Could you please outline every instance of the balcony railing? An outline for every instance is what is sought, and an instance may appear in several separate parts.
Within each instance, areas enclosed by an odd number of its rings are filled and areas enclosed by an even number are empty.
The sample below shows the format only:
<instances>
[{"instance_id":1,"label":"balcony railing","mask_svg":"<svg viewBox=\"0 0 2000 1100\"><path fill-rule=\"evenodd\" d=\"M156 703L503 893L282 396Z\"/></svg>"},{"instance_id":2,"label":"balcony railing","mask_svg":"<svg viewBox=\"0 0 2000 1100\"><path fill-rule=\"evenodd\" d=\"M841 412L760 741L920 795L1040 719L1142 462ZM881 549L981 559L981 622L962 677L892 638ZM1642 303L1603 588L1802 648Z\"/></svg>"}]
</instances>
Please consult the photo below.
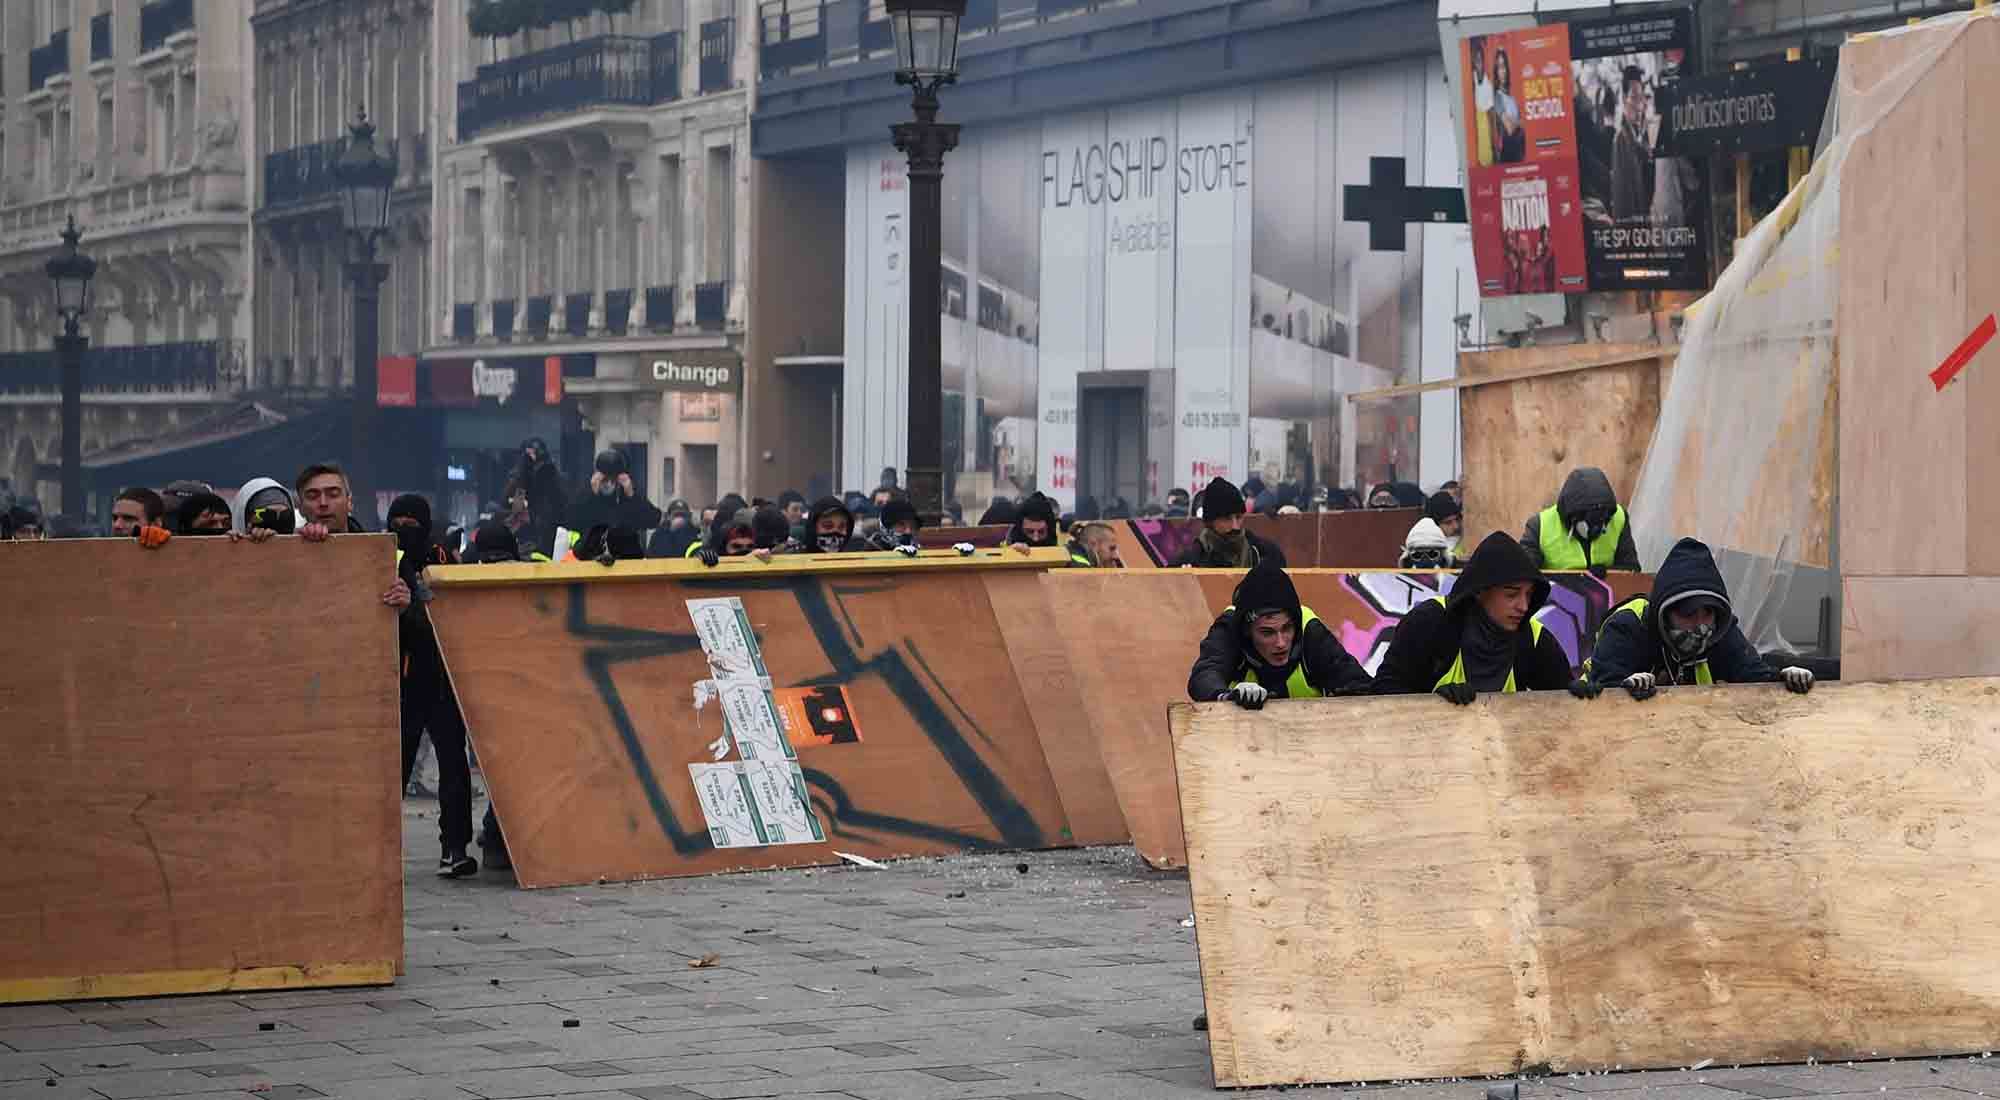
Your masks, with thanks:
<instances>
[{"instance_id":1,"label":"balcony railing","mask_svg":"<svg viewBox=\"0 0 2000 1100\"><path fill-rule=\"evenodd\" d=\"M112 36L111 15L109 11L92 17L90 23L90 61L94 63L112 59L114 53Z\"/></svg>"},{"instance_id":2,"label":"balcony railing","mask_svg":"<svg viewBox=\"0 0 2000 1100\"><path fill-rule=\"evenodd\" d=\"M607 290L605 294L605 308L604 326L607 332L617 335L622 335L628 332L631 308L633 301L633 291L627 288Z\"/></svg>"},{"instance_id":3,"label":"balcony railing","mask_svg":"<svg viewBox=\"0 0 2000 1100\"><path fill-rule=\"evenodd\" d=\"M515 312L516 302L512 299L497 299L492 302L493 331L496 338L503 341L511 340L514 334Z\"/></svg>"},{"instance_id":4,"label":"balcony railing","mask_svg":"<svg viewBox=\"0 0 2000 1100\"><path fill-rule=\"evenodd\" d=\"M700 29L699 91L704 94L728 89L734 86L731 69L734 34L734 18L724 18L703 23Z\"/></svg>"},{"instance_id":5,"label":"balcony railing","mask_svg":"<svg viewBox=\"0 0 2000 1100\"><path fill-rule=\"evenodd\" d=\"M548 335L553 308L551 295L539 295L527 298L525 306L525 329L528 335L535 338L544 338Z\"/></svg>"},{"instance_id":6,"label":"balcony railing","mask_svg":"<svg viewBox=\"0 0 2000 1100\"><path fill-rule=\"evenodd\" d=\"M695 291L695 317L697 325L703 327L721 327L725 322L729 284L725 281L697 284Z\"/></svg>"},{"instance_id":7,"label":"balcony railing","mask_svg":"<svg viewBox=\"0 0 2000 1100\"><path fill-rule=\"evenodd\" d=\"M228 364L237 363L240 348L235 341L199 341L123 347L94 347L86 349L82 367L82 386L89 391L164 392L215 391L223 382ZM60 366L54 351L32 351L0 354L0 394L60 390Z\"/></svg>"},{"instance_id":8,"label":"balcony railing","mask_svg":"<svg viewBox=\"0 0 2000 1100\"><path fill-rule=\"evenodd\" d=\"M677 288L670 285L648 287L645 291L646 326L650 329L668 331L675 327L675 304L677 297Z\"/></svg>"},{"instance_id":9,"label":"balcony railing","mask_svg":"<svg viewBox=\"0 0 2000 1100\"><path fill-rule=\"evenodd\" d=\"M69 53L68 30L55 31L44 45L32 48L29 52L29 92L37 91L53 76L69 73Z\"/></svg>"},{"instance_id":10,"label":"balcony railing","mask_svg":"<svg viewBox=\"0 0 2000 1100\"><path fill-rule=\"evenodd\" d=\"M668 34L645 38L608 34L545 49L477 68L475 80L459 83L458 118L460 140L468 140L485 130L535 117L607 105L645 106L678 97L678 35ZM673 56L662 62L658 53L664 49Z\"/></svg>"},{"instance_id":11,"label":"balcony railing","mask_svg":"<svg viewBox=\"0 0 2000 1100\"><path fill-rule=\"evenodd\" d=\"M566 295L563 302L564 332L570 335L581 335L587 330L591 308L595 297L593 292L581 292Z\"/></svg>"},{"instance_id":12,"label":"balcony railing","mask_svg":"<svg viewBox=\"0 0 2000 1100\"><path fill-rule=\"evenodd\" d=\"M453 307L452 320L452 337L455 342L470 343L476 339L476 303L455 303Z\"/></svg>"},{"instance_id":13,"label":"balcony railing","mask_svg":"<svg viewBox=\"0 0 2000 1100\"><path fill-rule=\"evenodd\" d=\"M759 67L766 78L862 60L893 52L893 40L886 14L870 19L871 5L878 14L882 9L866 0L764 0L759 9ZM969 0L960 25L962 38L973 38L999 30L1008 30L1098 9L1130 6L1136 0Z\"/></svg>"},{"instance_id":14,"label":"balcony railing","mask_svg":"<svg viewBox=\"0 0 2000 1100\"><path fill-rule=\"evenodd\" d=\"M194 30L195 0L150 0L140 8L140 30L141 52L148 53L163 47L168 38L179 32Z\"/></svg>"},{"instance_id":15,"label":"balcony railing","mask_svg":"<svg viewBox=\"0 0 2000 1100\"><path fill-rule=\"evenodd\" d=\"M341 137L267 154L264 160L264 205L274 206L320 198L338 193L342 187L332 169L346 150L349 138ZM386 139L387 155L400 165L399 175L419 179L427 173L427 135L421 132L411 136Z\"/></svg>"}]
</instances>

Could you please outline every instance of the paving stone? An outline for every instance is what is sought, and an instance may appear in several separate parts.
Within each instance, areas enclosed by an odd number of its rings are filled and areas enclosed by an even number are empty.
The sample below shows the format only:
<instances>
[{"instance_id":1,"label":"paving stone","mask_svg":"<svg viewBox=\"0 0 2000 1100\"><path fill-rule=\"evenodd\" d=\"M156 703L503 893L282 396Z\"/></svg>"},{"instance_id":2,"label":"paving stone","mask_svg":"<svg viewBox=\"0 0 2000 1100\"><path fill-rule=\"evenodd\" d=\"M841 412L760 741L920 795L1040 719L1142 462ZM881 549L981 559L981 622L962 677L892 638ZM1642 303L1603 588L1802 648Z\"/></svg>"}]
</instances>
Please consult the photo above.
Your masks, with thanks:
<instances>
[{"instance_id":1,"label":"paving stone","mask_svg":"<svg viewBox=\"0 0 2000 1100\"><path fill-rule=\"evenodd\" d=\"M1125 1036L1129 1038L1143 1040L1161 1038L1181 1033L1175 1030L1156 1025L1140 1025L1121 1027L1108 1027L1103 1030Z\"/></svg>"},{"instance_id":2,"label":"paving stone","mask_svg":"<svg viewBox=\"0 0 2000 1100\"><path fill-rule=\"evenodd\" d=\"M954 997L966 998L999 997L1009 995L999 990L983 985L965 985L960 986L936 987L938 991Z\"/></svg>"},{"instance_id":3,"label":"paving stone","mask_svg":"<svg viewBox=\"0 0 2000 1100\"><path fill-rule=\"evenodd\" d=\"M423 1026L437 1033L447 1035L458 1035L485 1032L492 1030L488 1025L470 1019L451 1019L447 1020L426 1022Z\"/></svg>"},{"instance_id":4,"label":"paving stone","mask_svg":"<svg viewBox=\"0 0 2000 1100\"><path fill-rule=\"evenodd\" d=\"M801 957L822 963L860 960L863 957L849 952L835 949L836 950L794 952Z\"/></svg>"},{"instance_id":5,"label":"paving stone","mask_svg":"<svg viewBox=\"0 0 2000 1100\"><path fill-rule=\"evenodd\" d=\"M507 1042L479 1044L487 1049L497 1053L510 1054L534 1054L555 1052L555 1048L529 1040L517 1040Z\"/></svg>"},{"instance_id":6,"label":"paving stone","mask_svg":"<svg viewBox=\"0 0 2000 1100\"><path fill-rule=\"evenodd\" d=\"M904 966L888 966L872 968L861 973L890 978L908 978L931 977L931 972Z\"/></svg>"},{"instance_id":7,"label":"paving stone","mask_svg":"<svg viewBox=\"0 0 2000 1100\"><path fill-rule=\"evenodd\" d=\"M329 1095L310 1086L301 1084L285 1084L256 1089L255 1095L266 1100L308 1100Z\"/></svg>"},{"instance_id":8,"label":"paving stone","mask_svg":"<svg viewBox=\"0 0 2000 1100\"><path fill-rule=\"evenodd\" d=\"M1017 935L1019 930L1010 926L991 923L981 923L979 924L953 924L948 926L959 931L983 934Z\"/></svg>"},{"instance_id":9,"label":"paving stone","mask_svg":"<svg viewBox=\"0 0 2000 1100\"><path fill-rule=\"evenodd\" d=\"M486 946L491 945L507 944L515 942L510 935L498 934L466 934L455 937L460 941L469 944Z\"/></svg>"},{"instance_id":10,"label":"paving stone","mask_svg":"<svg viewBox=\"0 0 2000 1100\"><path fill-rule=\"evenodd\" d=\"M1123 964L1150 964L1159 963L1164 961L1158 957L1136 954L1119 954L1115 955L1096 956L1104 961Z\"/></svg>"},{"instance_id":11,"label":"paving stone","mask_svg":"<svg viewBox=\"0 0 2000 1100\"><path fill-rule=\"evenodd\" d=\"M950 1066L922 1069L920 1072L949 1081L963 1083L999 1080L1005 1079L1004 1075L994 1073L971 1066Z\"/></svg>"},{"instance_id":12,"label":"paving stone","mask_svg":"<svg viewBox=\"0 0 2000 1100\"><path fill-rule=\"evenodd\" d=\"M429 1013L434 1011L430 1006L414 999L405 998L393 1000L381 1000L364 1002L370 1007L385 1013L414 1012Z\"/></svg>"},{"instance_id":13,"label":"paving stone","mask_svg":"<svg viewBox=\"0 0 2000 1100\"><path fill-rule=\"evenodd\" d=\"M865 1058L876 1058L914 1055L914 1051L888 1043L876 1042L835 1045L834 1049Z\"/></svg>"},{"instance_id":14,"label":"paving stone","mask_svg":"<svg viewBox=\"0 0 2000 1100\"><path fill-rule=\"evenodd\" d=\"M264 1075L267 1071L260 1066L240 1063L231 1063L218 1065L191 1067L194 1071L206 1077L217 1078Z\"/></svg>"},{"instance_id":15,"label":"paving stone","mask_svg":"<svg viewBox=\"0 0 2000 1100\"><path fill-rule=\"evenodd\" d=\"M95 1025L106 1031L116 1033L130 1033L163 1029L162 1025L151 1019L128 1019L126 1020L98 1021Z\"/></svg>"},{"instance_id":16,"label":"paving stone","mask_svg":"<svg viewBox=\"0 0 2000 1100\"><path fill-rule=\"evenodd\" d=\"M1073 1006L1060 1004L1041 1005L1020 1007L1013 1010L1044 1018L1066 1018L1090 1015L1087 1011Z\"/></svg>"},{"instance_id":17,"label":"paving stone","mask_svg":"<svg viewBox=\"0 0 2000 1100\"><path fill-rule=\"evenodd\" d=\"M667 982L644 982L624 985L619 988L643 996L668 995L687 995L692 991L685 986Z\"/></svg>"},{"instance_id":18,"label":"paving stone","mask_svg":"<svg viewBox=\"0 0 2000 1100\"><path fill-rule=\"evenodd\" d=\"M578 1062L554 1064L546 1068L575 1077L585 1077L589 1078L619 1076L631 1076L631 1071L615 1064L604 1062Z\"/></svg>"},{"instance_id":19,"label":"paving stone","mask_svg":"<svg viewBox=\"0 0 2000 1100\"><path fill-rule=\"evenodd\" d=\"M625 899L607 896L593 896L591 897L583 897L576 899L578 904L589 907L616 907L628 904Z\"/></svg>"},{"instance_id":20,"label":"paving stone","mask_svg":"<svg viewBox=\"0 0 2000 1100\"><path fill-rule=\"evenodd\" d=\"M206 1043L191 1039L181 1039L142 1043L143 1048L157 1054L183 1054L207 1052L215 1049Z\"/></svg>"},{"instance_id":21,"label":"paving stone","mask_svg":"<svg viewBox=\"0 0 2000 1100\"><path fill-rule=\"evenodd\" d=\"M684 1098L698 1098L702 1095L674 1085L660 1085L647 1087L630 1087L620 1090L620 1094L643 1100L684 1100Z\"/></svg>"},{"instance_id":22,"label":"paving stone","mask_svg":"<svg viewBox=\"0 0 2000 1100\"><path fill-rule=\"evenodd\" d=\"M1033 938L1021 937L1018 942L1034 947L1049 949L1081 948L1088 945L1081 942L1061 937L1047 937Z\"/></svg>"},{"instance_id":23,"label":"paving stone","mask_svg":"<svg viewBox=\"0 0 2000 1100\"><path fill-rule=\"evenodd\" d=\"M1722 1079L1709 1082L1718 1087L1768 1100L1777 1100L1808 1095L1807 1091L1773 1081L1764 1081L1752 1079Z\"/></svg>"},{"instance_id":24,"label":"paving stone","mask_svg":"<svg viewBox=\"0 0 2000 1100\"><path fill-rule=\"evenodd\" d=\"M817 1024L801 1022L759 1025L761 1029L783 1036L801 1036L833 1034L834 1030Z\"/></svg>"},{"instance_id":25,"label":"paving stone","mask_svg":"<svg viewBox=\"0 0 2000 1100\"><path fill-rule=\"evenodd\" d=\"M511 960L522 961L539 961L572 958L568 953L551 948L529 948L509 951L505 953L506 957Z\"/></svg>"},{"instance_id":26,"label":"paving stone","mask_svg":"<svg viewBox=\"0 0 2000 1100\"><path fill-rule=\"evenodd\" d=\"M599 963L578 963L551 967L551 969L562 971L578 977L625 976L629 971Z\"/></svg>"}]
</instances>

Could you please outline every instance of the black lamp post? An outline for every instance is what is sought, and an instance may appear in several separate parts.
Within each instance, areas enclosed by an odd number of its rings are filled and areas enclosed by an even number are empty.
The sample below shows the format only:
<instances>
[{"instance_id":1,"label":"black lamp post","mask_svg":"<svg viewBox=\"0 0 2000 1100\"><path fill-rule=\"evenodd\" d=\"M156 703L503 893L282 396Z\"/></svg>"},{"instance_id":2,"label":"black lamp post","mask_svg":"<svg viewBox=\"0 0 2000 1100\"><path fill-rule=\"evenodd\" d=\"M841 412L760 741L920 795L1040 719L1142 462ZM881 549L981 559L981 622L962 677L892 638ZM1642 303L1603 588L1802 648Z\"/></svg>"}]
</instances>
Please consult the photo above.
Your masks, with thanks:
<instances>
[{"instance_id":1,"label":"black lamp post","mask_svg":"<svg viewBox=\"0 0 2000 1100\"><path fill-rule=\"evenodd\" d=\"M912 85L915 121L892 125L894 144L908 156L910 222L909 363L906 485L913 505L928 527L940 524L943 513L941 338L941 181L944 155L958 144L959 125L937 123L939 87L957 81L957 39L967 0L886 0L898 59L897 83Z\"/></svg>"},{"instance_id":2,"label":"black lamp post","mask_svg":"<svg viewBox=\"0 0 2000 1100\"><path fill-rule=\"evenodd\" d=\"M352 340L354 388L348 475L357 510L362 517L372 519L373 481L368 459L378 394L377 367L379 352L379 294L389 268L376 260L376 241L387 228L390 201L396 174L396 163L375 151L374 127L360 110L347 147L332 169L345 194L344 226L354 254L345 267L353 287Z\"/></svg>"},{"instance_id":3,"label":"black lamp post","mask_svg":"<svg viewBox=\"0 0 2000 1100\"><path fill-rule=\"evenodd\" d=\"M61 510L67 515L80 516L84 508L81 467L81 382L83 354L88 341L81 331L81 319L89 308L91 282L98 264L78 249L82 235L71 214L61 235L62 251L45 265L54 286L56 308L64 328L55 340L61 372Z\"/></svg>"}]
</instances>

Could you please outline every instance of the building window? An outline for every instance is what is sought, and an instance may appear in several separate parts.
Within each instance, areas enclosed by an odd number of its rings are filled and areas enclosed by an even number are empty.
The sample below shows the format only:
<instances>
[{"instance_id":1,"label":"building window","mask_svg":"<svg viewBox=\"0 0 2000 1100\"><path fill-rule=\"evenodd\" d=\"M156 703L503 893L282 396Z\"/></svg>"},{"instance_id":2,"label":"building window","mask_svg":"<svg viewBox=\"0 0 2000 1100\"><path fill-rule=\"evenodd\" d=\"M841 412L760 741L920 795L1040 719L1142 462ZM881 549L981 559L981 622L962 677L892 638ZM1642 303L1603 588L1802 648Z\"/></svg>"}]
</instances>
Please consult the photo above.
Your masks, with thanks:
<instances>
[{"instance_id":1,"label":"building window","mask_svg":"<svg viewBox=\"0 0 2000 1100\"><path fill-rule=\"evenodd\" d=\"M659 191L656 197L659 229L657 240L661 253L658 263L659 285L678 285L682 259L682 207L684 199L680 157L661 158Z\"/></svg>"},{"instance_id":2,"label":"building window","mask_svg":"<svg viewBox=\"0 0 2000 1100\"><path fill-rule=\"evenodd\" d=\"M708 282L727 282L732 278L734 203L733 146L724 145L709 149L707 153L708 167L706 183L707 224L706 251L704 269Z\"/></svg>"},{"instance_id":3,"label":"building window","mask_svg":"<svg viewBox=\"0 0 2000 1100\"><path fill-rule=\"evenodd\" d=\"M107 182L111 179L115 153L115 102L112 96L108 95L99 99L96 124L96 157L99 182Z\"/></svg>"}]
</instances>

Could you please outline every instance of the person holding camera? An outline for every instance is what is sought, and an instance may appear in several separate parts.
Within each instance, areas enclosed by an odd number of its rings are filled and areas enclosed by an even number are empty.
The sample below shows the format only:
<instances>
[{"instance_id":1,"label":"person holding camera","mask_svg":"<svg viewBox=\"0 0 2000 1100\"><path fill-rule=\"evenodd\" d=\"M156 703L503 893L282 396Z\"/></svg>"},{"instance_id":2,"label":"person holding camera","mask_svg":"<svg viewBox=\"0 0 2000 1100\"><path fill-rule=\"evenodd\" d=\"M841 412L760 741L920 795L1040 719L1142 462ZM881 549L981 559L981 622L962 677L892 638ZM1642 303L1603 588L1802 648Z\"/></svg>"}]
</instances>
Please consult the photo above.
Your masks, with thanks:
<instances>
[{"instance_id":1,"label":"person holding camera","mask_svg":"<svg viewBox=\"0 0 2000 1100\"><path fill-rule=\"evenodd\" d=\"M539 549L552 554L553 533L557 525L563 521L568 503L561 482L561 475L544 440L539 437L531 437L523 442L517 462L501 499L504 506L512 507L518 493L524 497L528 534ZM521 528L516 526L516 536L520 538Z\"/></svg>"},{"instance_id":2,"label":"person holding camera","mask_svg":"<svg viewBox=\"0 0 2000 1100\"><path fill-rule=\"evenodd\" d=\"M587 532L602 526L610 532L629 531L633 533L660 526L663 514L638 493L622 453L615 449L606 449L596 456L594 470L584 493L571 503L565 525L573 532Z\"/></svg>"}]
</instances>

